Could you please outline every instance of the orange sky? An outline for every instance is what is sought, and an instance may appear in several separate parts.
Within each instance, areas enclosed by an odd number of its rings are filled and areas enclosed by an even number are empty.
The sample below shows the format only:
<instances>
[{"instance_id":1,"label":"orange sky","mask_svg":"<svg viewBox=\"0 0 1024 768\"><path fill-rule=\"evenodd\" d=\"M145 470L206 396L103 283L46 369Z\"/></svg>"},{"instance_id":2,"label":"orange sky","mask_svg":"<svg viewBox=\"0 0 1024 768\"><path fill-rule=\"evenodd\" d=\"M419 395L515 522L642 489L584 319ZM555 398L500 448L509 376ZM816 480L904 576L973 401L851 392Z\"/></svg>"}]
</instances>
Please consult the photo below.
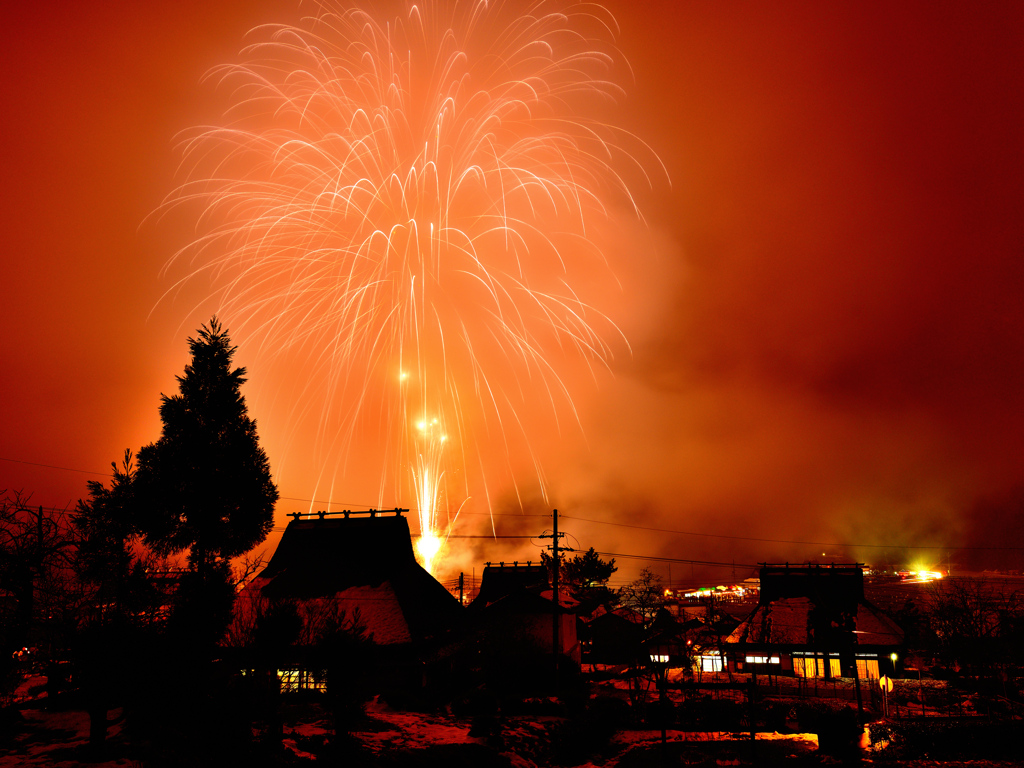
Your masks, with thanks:
<instances>
[{"instance_id":1,"label":"orange sky","mask_svg":"<svg viewBox=\"0 0 1024 768\"><path fill-rule=\"evenodd\" d=\"M616 119L651 144L672 180L636 189L648 229L624 225L601 235L623 289L606 294L609 312L629 336L633 355L617 354L613 375L590 378L566 363L583 430L554 430L544 414L528 415L534 448L550 485L547 502L520 469L521 499L496 479L491 506L502 513L550 511L601 522L565 521L581 546L604 551L742 563L821 556L816 546L645 531L623 525L760 539L847 544L1023 546L1024 457L1024 253L1024 123L1024 13L1017 4L868 3L826 10L818 3L609 3L620 25L618 44L634 72ZM65 506L84 494L88 473L159 437L158 394L171 391L186 359L185 338L209 316L198 289L157 304L170 285L160 268L189 235L175 225L140 224L175 184L175 132L216 118L219 100L198 82L208 67L234 59L244 32L259 22L296 19L292 2L179 2L151 4L37 2L10 9L0 36L3 77L2 208L4 299L0 304L0 488L23 489L38 504ZM281 375L235 334L251 382L245 393L281 486L280 515L306 507L314 492L310 437L294 424L288 391L275 387ZM334 485L330 498L356 507L378 502L377 457L368 449ZM536 558L537 548L463 543L460 564L469 569L487 559ZM1018 552L934 551L933 559L1023 566ZM540 533L543 519L496 517L499 533ZM476 495L466 506L465 533L487 528L486 504ZM833 549L829 555L876 559L876 548ZM627 577L643 563L619 560Z\"/></svg>"}]
</instances>

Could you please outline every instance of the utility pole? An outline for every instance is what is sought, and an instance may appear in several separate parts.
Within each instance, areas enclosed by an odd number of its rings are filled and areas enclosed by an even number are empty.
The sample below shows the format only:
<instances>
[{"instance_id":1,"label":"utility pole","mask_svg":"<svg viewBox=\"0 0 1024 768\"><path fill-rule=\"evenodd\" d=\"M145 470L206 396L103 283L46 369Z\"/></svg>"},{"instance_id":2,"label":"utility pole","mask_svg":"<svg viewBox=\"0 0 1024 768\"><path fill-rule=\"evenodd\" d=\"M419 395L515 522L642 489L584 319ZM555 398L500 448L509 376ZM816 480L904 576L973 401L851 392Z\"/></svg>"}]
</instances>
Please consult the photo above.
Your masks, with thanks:
<instances>
[{"instance_id":1,"label":"utility pole","mask_svg":"<svg viewBox=\"0 0 1024 768\"><path fill-rule=\"evenodd\" d=\"M552 628L552 645L554 668L554 686L556 696L558 691L558 664L560 653L559 579L560 561L560 552L568 549L559 546L559 538L565 535L558 532L558 510L553 509L553 531L550 536L542 534L539 538L552 538L552 544L549 548L552 553L553 562L552 585L552 603L553 607Z\"/></svg>"},{"instance_id":2,"label":"utility pole","mask_svg":"<svg viewBox=\"0 0 1024 768\"><path fill-rule=\"evenodd\" d=\"M554 565L552 583L553 617L553 651L555 695L558 695L558 665L560 653L560 644L559 631L560 627L559 604L559 588L560 554L558 526L558 514L557 509L553 509L553 525L552 548Z\"/></svg>"}]
</instances>

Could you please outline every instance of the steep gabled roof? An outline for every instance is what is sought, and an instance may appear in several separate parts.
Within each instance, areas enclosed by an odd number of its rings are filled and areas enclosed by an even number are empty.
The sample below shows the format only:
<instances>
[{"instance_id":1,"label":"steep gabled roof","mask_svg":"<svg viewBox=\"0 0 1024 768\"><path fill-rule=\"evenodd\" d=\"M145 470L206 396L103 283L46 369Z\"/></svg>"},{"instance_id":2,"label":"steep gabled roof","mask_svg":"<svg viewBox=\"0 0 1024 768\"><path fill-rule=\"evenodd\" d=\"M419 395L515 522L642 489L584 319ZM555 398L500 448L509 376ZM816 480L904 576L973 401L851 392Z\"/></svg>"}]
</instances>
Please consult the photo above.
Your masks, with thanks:
<instances>
[{"instance_id":1,"label":"steep gabled roof","mask_svg":"<svg viewBox=\"0 0 1024 768\"><path fill-rule=\"evenodd\" d=\"M900 645L903 639L903 631L890 619L869 603L864 596L862 567L858 564L824 566L815 564L799 566L784 565L763 565L760 571L761 590L758 607L728 636L727 642L780 645L805 645L830 646L851 642L857 645Z\"/></svg>"},{"instance_id":2,"label":"steep gabled roof","mask_svg":"<svg viewBox=\"0 0 1024 768\"><path fill-rule=\"evenodd\" d=\"M415 561L407 519L399 515L296 520L289 524L273 557L252 585L270 599L290 598L304 600L327 598L334 600L347 612L359 611L361 621L378 644L398 644L429 638L448 630L462 619L462 608L451 594Z\"/></svg>"},{"instance_id":3,"label":"steep gabled roof","mask_svg":"<svg viewBox=\"0 0 1024 768\"><path fill-rule=\"evenodd\" d=\"M811 615L815 604L808 598L781 598L761 605L729 635L727 642L778 645L808 645L814 643ZM862 602L857 605L853 634L855 644L860 646L875 645L890 646L901 645L904 632L894 622L868 603Z\"/></svg>"},{"instance_id":4,"label":"steep gabled roof","mask_svg":"<svg viewBox=\"0 0 1024 768\"><path fill-rule=\"evenodd\" d=\"M550 591L546 596L525 589L513 590L483 607L488 615L499 614L515 614L530 615L543 614L550 615L553 611L554 606L550 598ZM558 605L559 613L567 613L571 612L565 605Z\"/></svg>"},{"instance_id":5,"label":"steep gabled roof","mask_svg":"<svg viewBox=\"0 0 1024 768\"><path fill-rule=\"evenodd\" d=\"M399 515L379 516L294 520L288 526L274 555L260 576L270 581L271 591L292 597L320 597L330 595L353 586L378 585L398 569L417 564L413 552L407 519Z\"/></svg>"},{"instance_id":6,"label":"steep gabled roof","mask_svg":"<svg viewBox=\"0 0 1024 768\"><path fill-rule=\"evenodd\" d=\"M485 566L482 577L480 590L470 607L478 610L494 603L511 594L526 591L536 595L545 590L550 591L547 568L543 565L530 563L522 564L516 562L511 564L501 563L496 565L489 563ZM549 593L547 602L551 602Z\"/></svg>"}]
</instances>

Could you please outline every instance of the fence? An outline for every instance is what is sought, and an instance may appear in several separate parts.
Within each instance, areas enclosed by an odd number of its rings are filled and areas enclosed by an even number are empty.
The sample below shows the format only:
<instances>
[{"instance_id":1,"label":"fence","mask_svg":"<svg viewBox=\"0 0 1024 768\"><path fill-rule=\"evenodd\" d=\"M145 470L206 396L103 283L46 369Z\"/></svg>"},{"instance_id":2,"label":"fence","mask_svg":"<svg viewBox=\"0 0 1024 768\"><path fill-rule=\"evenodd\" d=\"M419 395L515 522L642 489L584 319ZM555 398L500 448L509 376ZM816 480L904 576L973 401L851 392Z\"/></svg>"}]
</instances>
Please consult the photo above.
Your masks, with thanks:
<instances>
[{"instance_id":1,"label":"fence","mask_svg":"<svg viewBox=\"0 0 1024 768\"><path fill-rule=\"evenodd\" d=\"M755 678L758 693L761 697L769 695L803 698L823 698L856 701L857 694L855 681L851 678L841 678L795 677L759 675ZM700 675L701 681L714 682L722 682L730 679L726 672L714 673L705 672ZM873 685L877 687L877 681L861 680L862 697L867 701L868 691ZM731 679L735 681L748 681L751 676L744 673L734 673Z\"/></svg>"},{"instance_id":2,"label":"fence","mask_svg":"<svg viewBox=\"0 0 1024 768\"><path fill-rule=\"evenodd\" d=\"M952 687L942 681L903 679L896 679L892 691L888 696L888 716L893 719L956 718L1024 719L1024 704L1004 696L975 694ZM795 678L758 675L756 679L758 700L771 696L807 699L831 699L853 703L858 702L857 681L851 678ZM863 680L859 681L861 701L864 707L879 713L885 712L886 702L877 680ZM726 673L703 673L702 677L706 682L727 680ZM734 673L733 679L738 682L749 680L751 676Z\"/></svg>"}]
</instances>

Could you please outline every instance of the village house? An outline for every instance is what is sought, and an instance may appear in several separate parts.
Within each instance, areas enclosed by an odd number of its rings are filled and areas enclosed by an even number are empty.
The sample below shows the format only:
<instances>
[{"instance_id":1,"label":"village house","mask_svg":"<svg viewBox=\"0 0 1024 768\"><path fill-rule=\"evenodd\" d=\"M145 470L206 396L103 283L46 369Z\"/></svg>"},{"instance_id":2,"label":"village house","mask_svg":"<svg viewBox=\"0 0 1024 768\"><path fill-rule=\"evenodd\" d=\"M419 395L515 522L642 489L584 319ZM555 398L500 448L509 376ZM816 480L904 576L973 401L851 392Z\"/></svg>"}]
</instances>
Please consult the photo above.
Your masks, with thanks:
<instances>
[{"instance_id":1,"label":"village house","mask_svg":"<svg viewBox=\"0 0 1024 768\"><path fill-rule=\"evenodd\" d=\"M457 600L415 560L408 523L401 510L368 512L319 513L316 517L293 516L270 562L240 594L228 644L234 646L241 661L263 651L269 615L284 605L297 614L293 636L279 642L274 663L283 690L324 690L332 666L351 664L352 659L324 659L321 651L327 635L341 631L375 647L374 657L386 676L406 684L423 684L429 666L451 640L451 630L461 626L466 613Z\"/></svg>"},{"instance_id":2,"label":"village house","mask_svg":"<svg viewBox=\"0 0 1024 768\"><path fill-rule=\"evenodd\" d=\"M549 653L554 647L554 627L552 593L546 566L530 562L494 563L487 562L484 569L479 593L469 607L475 623L479 629L493 637L516 638L518 642ZM575 602L560 591L558 613L559 648L561 653L578 665L580 661L580 645L577 638L576 618L569 605Z\"/></svg>"},{"instance_id":3,"label":"village house","mask_svg":"<svg viewBox=\"0 0 1024 768\"><path fill-rule=\"evenodd\" d=\"M859 564L839 565L765 565L760 570L760 595L757 607L727 638L727 663L735 672L804 677L878 679L881 674L893 675L903 657L903 632L898 625L864 598L863 567Z\"/></svg>"},{"instance_id":4,"label":"village house","mask_svg":"<svg viewBox=\"0 0 1024 768\"><path fill-rule=\"evenodd\" d=\"M583 662L593 664L620 665L632 665L645 658L645 635L642 616L626 608L608 608L601 606L585 621L580 621L578 631L581 642Z\"/></svg>"}]
</instances>

